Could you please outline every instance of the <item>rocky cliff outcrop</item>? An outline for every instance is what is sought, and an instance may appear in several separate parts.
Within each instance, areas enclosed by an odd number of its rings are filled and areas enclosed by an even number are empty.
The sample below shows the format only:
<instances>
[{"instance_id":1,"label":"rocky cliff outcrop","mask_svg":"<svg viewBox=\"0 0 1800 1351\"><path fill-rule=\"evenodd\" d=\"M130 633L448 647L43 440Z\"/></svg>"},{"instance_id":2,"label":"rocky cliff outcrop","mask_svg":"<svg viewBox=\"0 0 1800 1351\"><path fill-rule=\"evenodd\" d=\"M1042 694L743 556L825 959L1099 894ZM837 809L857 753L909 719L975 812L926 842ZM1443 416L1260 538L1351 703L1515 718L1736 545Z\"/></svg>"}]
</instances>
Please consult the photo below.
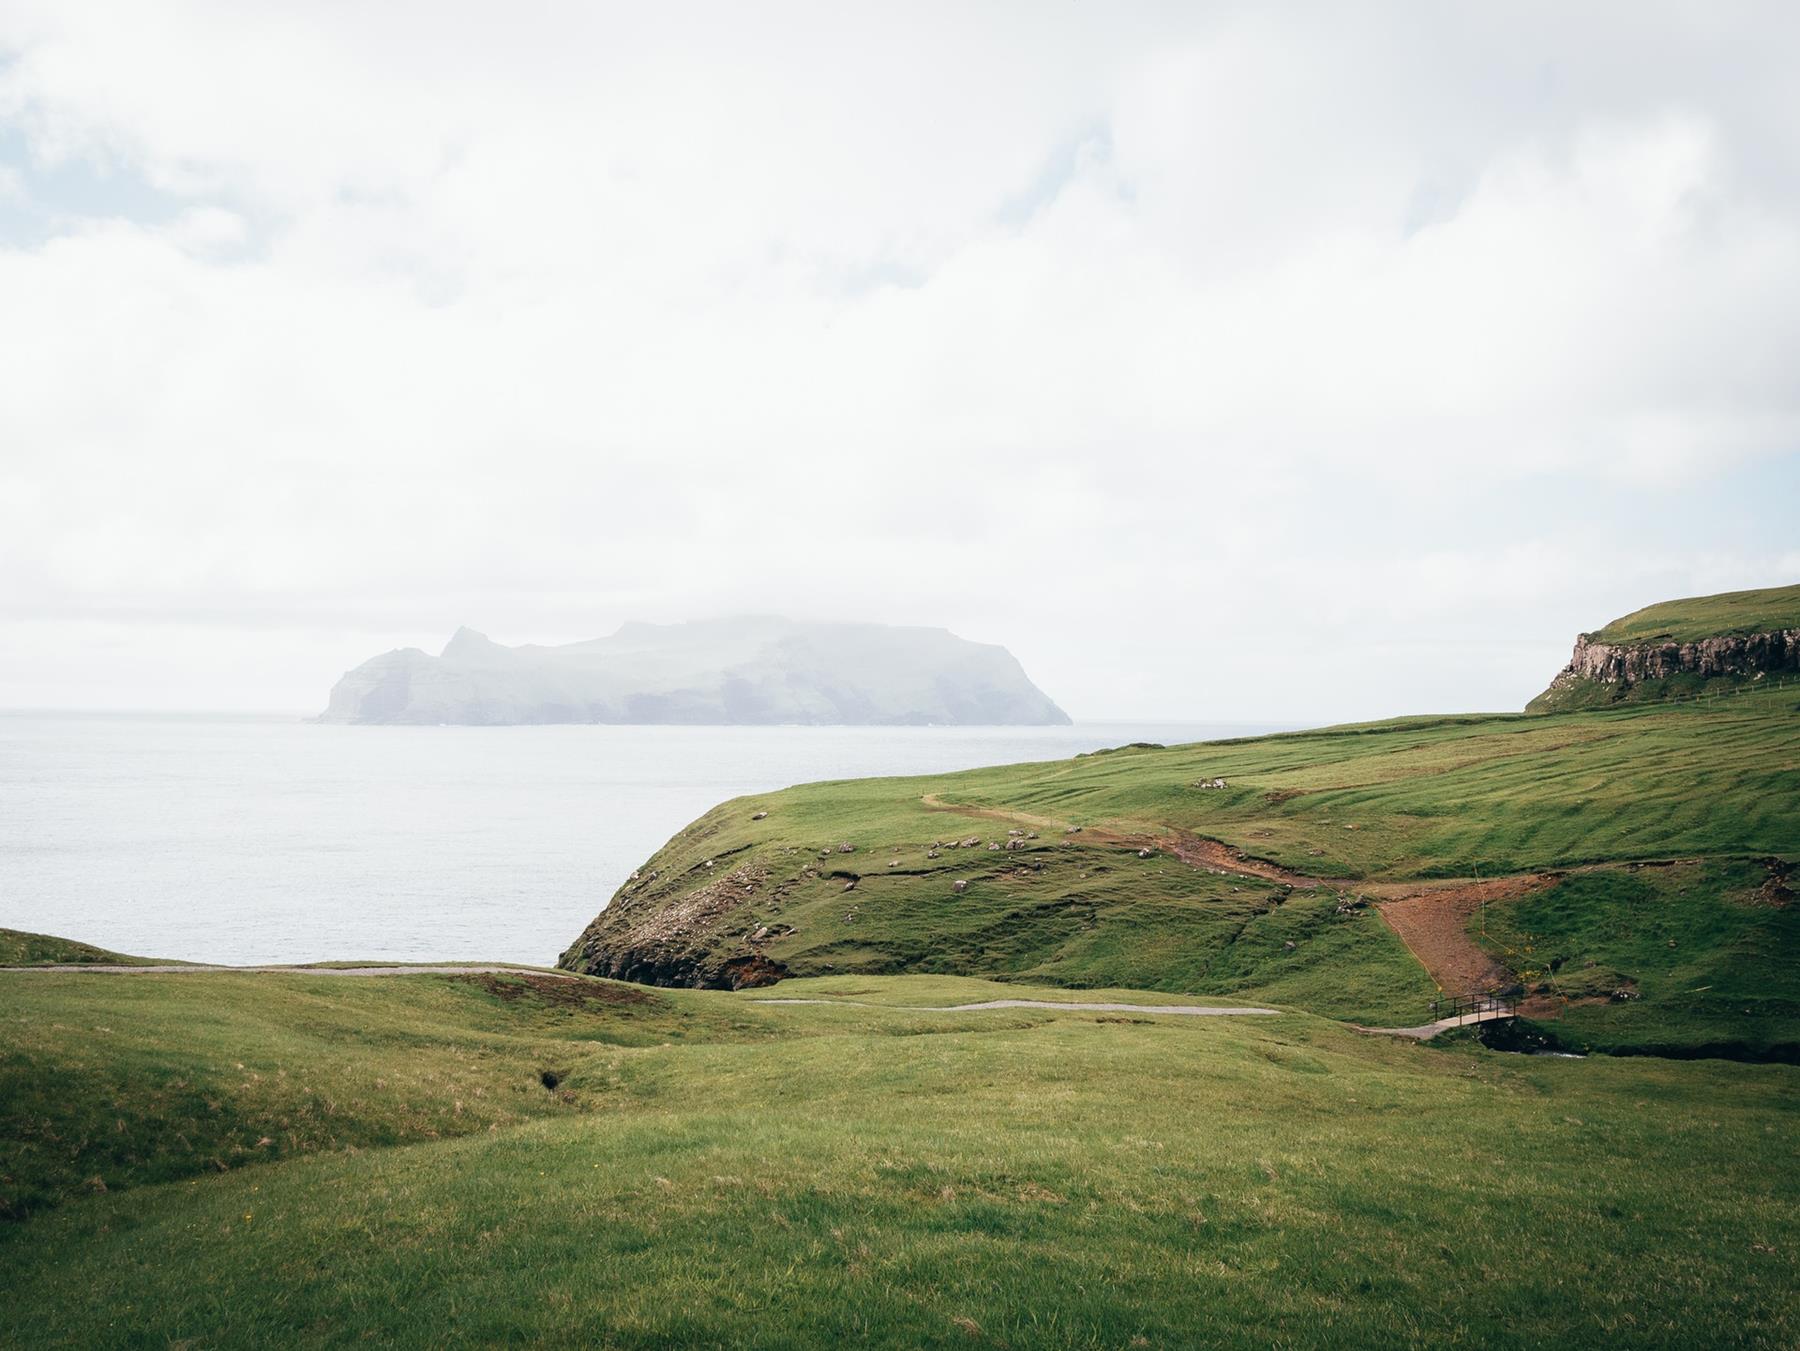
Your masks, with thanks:
<instances>
[{"instance_id":1,"label":"rocky cliff outcrop","mask_svg":"<svg viewBox=\"0 0 1800 1351\"><path fill-rule=\"evenodd\" d=\"M786 974L785 968L759 950L767 932L746 931L736 914L766 896L768 869L754 861L727 868L725 859L706 860L683 875L668 875L656 866L664 857L660 855L631 878L559 959L558 967L586 974L659 986L734 990L772 984Z\"/></svg>"},{"instance_id":2,"label":"rocky cliff outcrop","mask_svg":"<svg viewBox=\"0 0 1800 1351\"><path fill-rule=\"evenodd\" d=\"M1570 662L1528 706L1528 711L1554 711L1619 702L1657 699L1698 692L1714 681L1753 681L1800 673L1800 627L1772 631L1718 635L1685 642L1605 643L1588 633L1578 636Z\"/></svg>"}]
</instances>

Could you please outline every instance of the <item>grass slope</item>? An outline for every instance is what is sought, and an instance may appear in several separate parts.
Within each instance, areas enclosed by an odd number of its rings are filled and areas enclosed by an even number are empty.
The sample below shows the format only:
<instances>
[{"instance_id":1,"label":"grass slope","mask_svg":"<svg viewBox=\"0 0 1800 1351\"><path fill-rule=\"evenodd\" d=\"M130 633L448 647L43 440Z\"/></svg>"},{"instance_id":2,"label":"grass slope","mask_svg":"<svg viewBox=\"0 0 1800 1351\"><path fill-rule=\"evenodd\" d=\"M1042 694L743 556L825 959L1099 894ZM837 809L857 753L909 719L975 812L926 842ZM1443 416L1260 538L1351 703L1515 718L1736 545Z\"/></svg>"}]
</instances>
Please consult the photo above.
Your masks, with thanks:
<instances>
[{"instance_id":1,"label":"grass slope","mask_svg":"<svg viewBox=\"0 0 1800 1351\"><path fill-rule=\"evenodd\" d=\"M1365 1038L1313 1017L1202 1020L1026 1011L927 1015L895 1008L766 1006L743 994L669 991L643 1025L608 1003L548 1010L431 976L327 982L307 977L45 978L0 973L0 1007L32 1000L29 1025L119 1023L126 1012L174 1028L217 1003L184 1049L246 1124L260 1089L236 1065L332 1090L352 1115L392 1101L448 1122L482 1082L516 1124L390 1148L334 1151L91 1197L0 1231L10 1346L518 1343L609 1346L1178 1347L1609 1344L1787 1346L1800 1335L1800 1071L1784 1066L1510 1057ZM913 976L800 982L781 994L922 1005L996 991L972 982ZM117 1118L136 1130L149 1050L101 1037L81 1070L108 1083ZM388 1025L390 1044L339 1065L343 1027ZM278 1017L235 1026L265 992L321 1035L296 1039ZM530 1079L546 1054L568 1071L554 1096ZM34 1072L58 1077L57 1050Z\"/></svg>"},{"instance_id":2,"label":"grass slope","mask_svg":"<svg viewBox=\"0 0 1800 1351\"><path fill-rule=\"evenodd\" d=\"M1473 930L1478 941L1518 972L1557 1013L1549 1029L1560 1042L1575 1049L1783 1059L1800 1064L1800 980L1796 980L1796 957L1800 955L1800 911L1780 872L1747 860L1721 860L1568 875L1553 887L1509 904L1493 906Z\"/></svg>"},{"instance_id":3,"label":"grass slope","mask_svg":"<svg viewBox=\"0 0 1800 1351\"><path fill-rule=\"evenodd\" d=\"M160 964L157 959L125 955L73 940L29 932L0 928L0 966L73 965L145 965Z\"/></svg>"},{"instance_id":4,"label":"grass slope","mask_svg":"<svg viewBox=\"0 0 1800 1351\"><path fill-rule=\"evenodd\" d=\"M1657 705L1558 717L1507 716L1422 719L1167 749L1140 749L943 776L815 784L723 804L683 831L644 865L586 936L603 952L649 952L700 973L756 951L796 973L938 971L1080 986L1100 983L1271 999L1358 1021L1420 1022L1433 985L1374 913L1338 905L1365 885L1407 879L1481 877L1675 858L1800 858L1800 692L1769 690L1707 705ZM1336 880L1314 892L1194 868L1171 855L1170 844L1207 838L1294 870ZM1790 930L1782 928L1762 973L1774 997L1758 1006L1770 1019L1753 1040L1800 1040L1800 967ZM1663 997L1653 980L1634 1018ZM1023 847L995 853L986 847L1012 838ZM974 837L974 849L929 846ZM580 942L563 960L585 960ZM1196 786L1223 776L1225 789Z\"/></svg>"},{"instance_id":5,"label":"grass slope","mask_svg":"<svg viewBox=\"0 0 1800 1351\"><path fill-rule=\"evenodd\" d=\"M76 1194L104 1192L328 1149L350 1149L470 1133L570 1110L570 1101L543 1087L542 1072L558 1073L597 1044L638 1045L679 1041L696 1031L692 1013L657 993L634 987L525 975L370 978L213 973L131 976L0 972L0 1218L20 1216ZM732 1034L724 1009L703 1029L710 1035Z\"/></svg>"},{"instance_id":6,"label":"grass slope","mask_svg":"<svg viewBox=\"0 0 1800 1351\"><path fill-rule=\"evenodd\" d=\"M1800 627L1800 584L1674 600L1651 605L1613 621L1591 636L1596 640L1611 645L1663 642L1689 642L1715 636L1783 630Z\"/></svg>"}]
</instances>

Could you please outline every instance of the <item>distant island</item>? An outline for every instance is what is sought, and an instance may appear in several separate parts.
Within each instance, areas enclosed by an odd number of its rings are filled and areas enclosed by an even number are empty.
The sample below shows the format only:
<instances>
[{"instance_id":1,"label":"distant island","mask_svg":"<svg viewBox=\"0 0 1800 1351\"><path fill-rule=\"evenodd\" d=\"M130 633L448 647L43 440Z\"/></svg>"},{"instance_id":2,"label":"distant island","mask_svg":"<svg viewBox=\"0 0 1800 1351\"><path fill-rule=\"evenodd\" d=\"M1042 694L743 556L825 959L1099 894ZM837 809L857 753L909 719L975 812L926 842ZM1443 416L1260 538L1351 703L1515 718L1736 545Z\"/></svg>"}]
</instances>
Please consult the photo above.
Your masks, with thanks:
<instances>
[{"instance_id":1,"label":"distant island","mask_svg":"<svg viewBox=\"0 0 1800 1351\"><path fill-rule=\"evenodd\" d=\"M1020 664L1004 647L967 641L941 628L794 621L773 617L742 617L680 624L628 623L606 637L557 646L504 646L469 628L459 629L438 656L410 647L373 657L340 678L319 721L328 723L497 725L573 723L645 724L1060 725L1071 719L1028 678Z\"/></svg>"}]
</instances>

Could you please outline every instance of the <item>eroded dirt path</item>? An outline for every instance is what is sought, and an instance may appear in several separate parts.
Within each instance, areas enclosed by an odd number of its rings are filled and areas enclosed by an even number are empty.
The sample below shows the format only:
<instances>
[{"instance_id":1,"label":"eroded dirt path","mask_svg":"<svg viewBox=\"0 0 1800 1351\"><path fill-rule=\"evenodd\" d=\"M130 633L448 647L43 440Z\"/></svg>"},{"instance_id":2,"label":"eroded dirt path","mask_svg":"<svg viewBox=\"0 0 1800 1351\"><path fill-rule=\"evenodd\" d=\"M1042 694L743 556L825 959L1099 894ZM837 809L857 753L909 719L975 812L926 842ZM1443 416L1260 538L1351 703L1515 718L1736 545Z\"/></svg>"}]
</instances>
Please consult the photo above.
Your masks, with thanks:
<instances>
[{"instance_id":1,"label":"eroded dirt path","mask_svg":"<svg viewBox=\"0 0 1800 1351\"><path fill-rule=\"evenodd\" d=\"M1484 903L1512 901L1552 884L1556 875L1536 873L1494 880L1423 886L1379 902L1375 908L1442 990L1456 994L1496 991L1513 982L1513 975L1474 941L1468 926ZM1379 890L1392 892L1395 884L1388 884Z\"/></svg>"},{"instance_id":2,"label":"eroded dirt path","mask_svg":"<svg viewBox=\"0 0 1800 1351\"><path fill-rule=\"evenodd\" d=\"M1075 838L1082 842L1131 848L1150 847L1165 850L1192 867L1271 882L1303 890L1331 887L1375 899L1378 912L1442 991L1458 994L1493 991L1513 982L1512 974L1478 945L1468 932L1469 922L1485 903L1512 901L1552 883L1556 874L1534 873L1490 880L1431 882L1352 881L1311 876L1250 855L1221 841L1184 832L1133 834L1084 826ZM959 805L929 793L922 799L927 808L1049 832L1063 832L1067 823L1052 818L994 808Z\"/></svg>"},{"instance_id":3,"label":"eroded dirt path","mask_svg":"<svg viewBox=\"0 0 1800 1351\"><path fill-rule=\"evenodd\" d=\"M1168 852L1190 866L1307 889L1334 884L1329 880L1295 872L1267 860L1255 858L1221 841L1184 832L1140 833L1121 832L1093 826L1080 827L1076 834L1066 834L1066 821L1028 813L946 802L938 794L928 793L920 799L928 809L1050 833L1082 843L1112 845L1131 848L1151 847Z\"/></svg>"},{"instance_id":4,"label":"eroded dirt path","mask_svg":"<svg viewBox=\"0 0 1800 1351\"><path fill-rule=\"evenodd\" d=\"M1197 867L1275 882L1299 889L1309 890L1331 885L1348 886L1353 885L1295 872L1267 860L1255 858L1218 840L1179 832L1159 839L1160 843L1184 863Z\"/></svg>"}]
</instances>

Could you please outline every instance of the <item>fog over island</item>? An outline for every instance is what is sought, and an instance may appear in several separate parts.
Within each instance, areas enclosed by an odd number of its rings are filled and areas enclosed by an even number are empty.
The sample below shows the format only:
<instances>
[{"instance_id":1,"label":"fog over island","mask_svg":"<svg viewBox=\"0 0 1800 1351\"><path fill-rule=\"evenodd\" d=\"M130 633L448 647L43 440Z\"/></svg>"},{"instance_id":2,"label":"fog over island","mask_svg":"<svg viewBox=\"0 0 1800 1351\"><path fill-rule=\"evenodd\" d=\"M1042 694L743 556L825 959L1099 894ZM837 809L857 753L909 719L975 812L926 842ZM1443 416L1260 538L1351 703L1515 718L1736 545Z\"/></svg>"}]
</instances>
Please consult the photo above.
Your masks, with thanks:
<instances>
[{"instance_id":1,"label":"fog over island","mask_svg":"<svg viewBox=\"0 0 1800 1351\"><path fill-rule=\"evenodd\" d=\"M738 617L675 625L627 623L610 636L558 646L504 646L465 626L436 657L414 647L373 657L339 679L321 722L488 725L540 723L1002 725L1068 724L1069 716L1029 680L1019 662L1003 647L967 641L941 628L794 621L773 617Z\"/></svg>"}]
</instances>

